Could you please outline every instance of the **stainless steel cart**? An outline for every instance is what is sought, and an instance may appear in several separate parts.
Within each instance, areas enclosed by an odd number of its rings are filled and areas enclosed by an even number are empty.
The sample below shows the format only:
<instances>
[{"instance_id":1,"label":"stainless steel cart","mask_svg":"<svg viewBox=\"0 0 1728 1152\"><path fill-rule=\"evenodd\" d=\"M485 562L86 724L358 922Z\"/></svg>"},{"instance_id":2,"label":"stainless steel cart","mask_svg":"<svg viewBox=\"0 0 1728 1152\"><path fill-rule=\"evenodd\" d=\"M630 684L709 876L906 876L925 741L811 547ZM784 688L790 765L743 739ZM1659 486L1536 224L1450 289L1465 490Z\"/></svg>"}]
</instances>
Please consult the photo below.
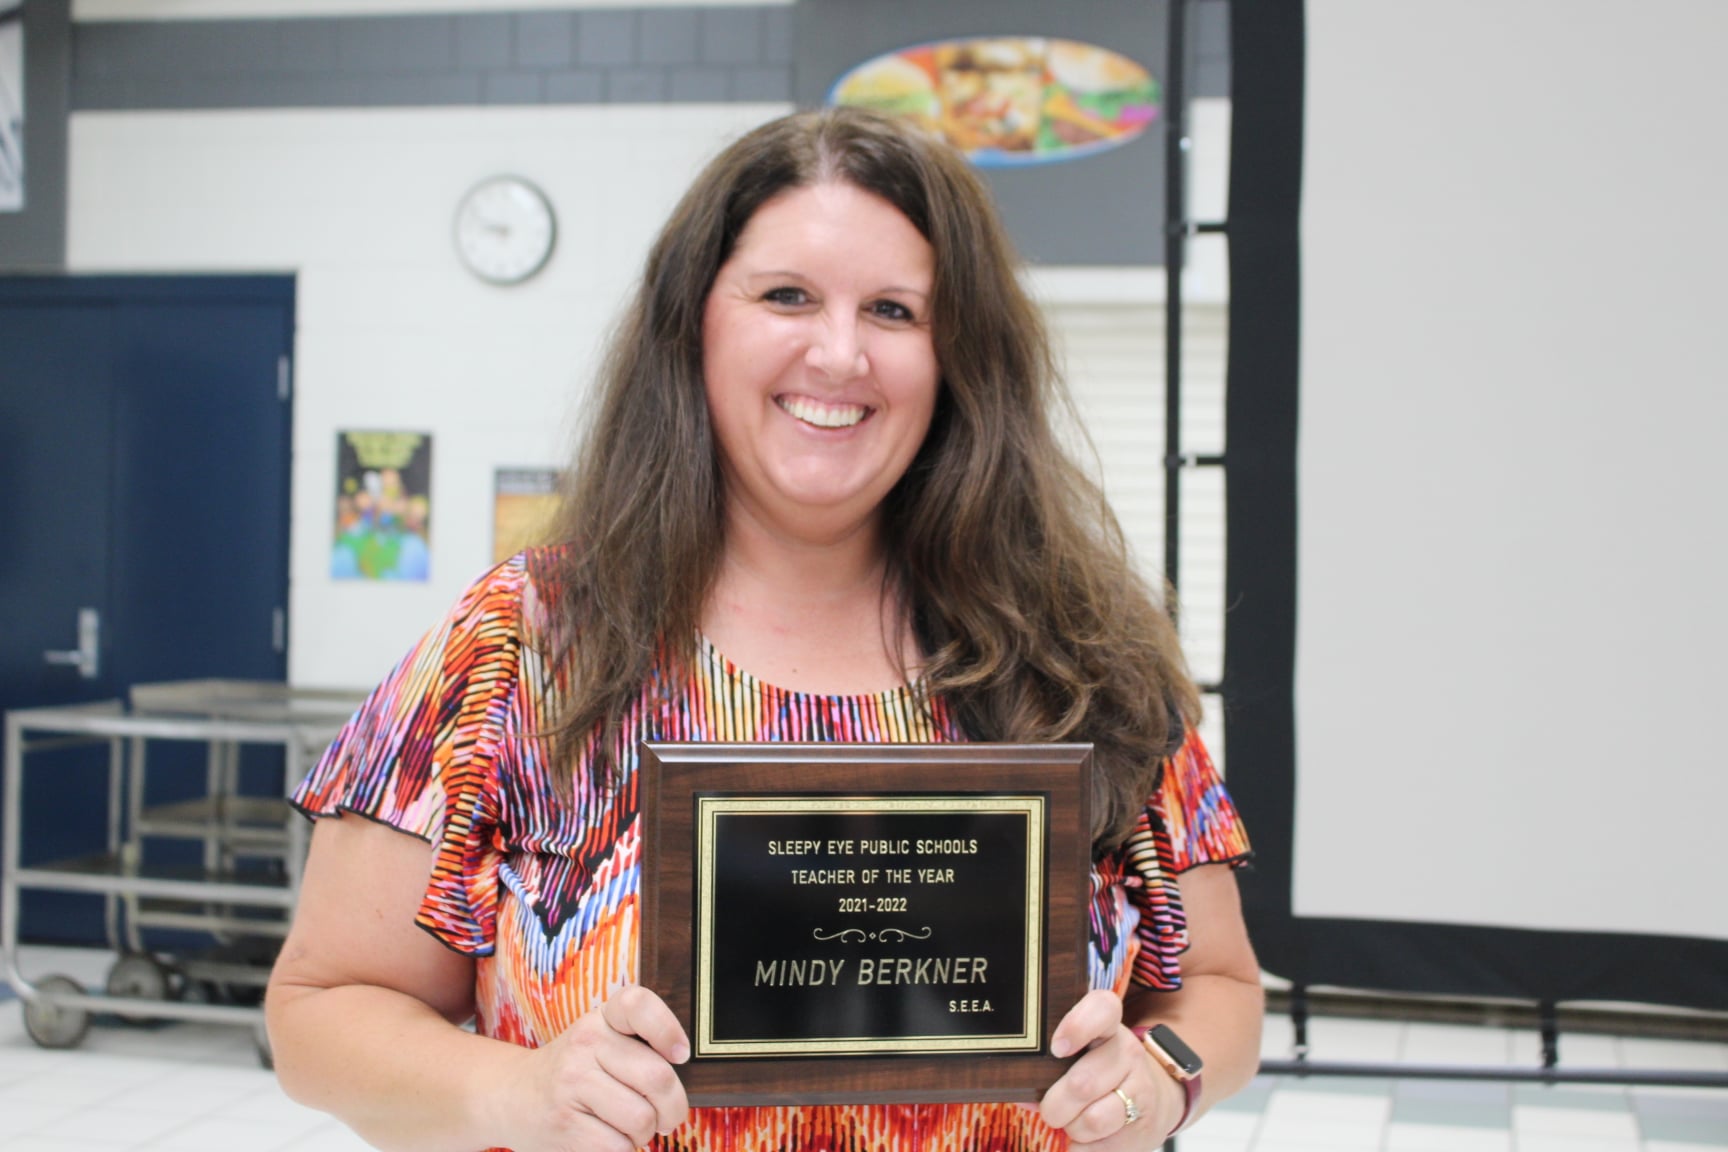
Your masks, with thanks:
<instances>
[{"instance_id":1,"label":"stainless steel cart","mask_svg":"<svg viewBox=\"0 0 1728 1152\"><path fill-rule=\"evenodd\" d=\"M24 1001L26 1030L43 1047L73 1047L82 1041L95 1013L111 1013L126 1021L156 1019L228 1022L252 1027L264 1061L270 1056L257 997L235 996L235 989L261 990L298 892L309 829L282 797L241 795L238 787L242 746L277 746L283 751L285 791L293 790L361 697L356 691L295 689L276 683L204 680L136 686L128 704L120 701L12 711L5 719L3 865L0 869L0 960L8 981ZM24 776L32 753L81 743L106 744L107 843L89 855L24 867ZM120 952L101 991L89 991L65 975L28 979L18 968L21 892L27 888L103 895L109 944ZM204 788L196 799L149 807L144 803L151 748L167 742L203 745ZM147 949L143 929L180 929L205 935L216 943L208 951L165 954ZM165 866L148 859L147 839L202 843L200 866ZM184 758L170 769L185 772Z\"/></svg>"}]
</instances>

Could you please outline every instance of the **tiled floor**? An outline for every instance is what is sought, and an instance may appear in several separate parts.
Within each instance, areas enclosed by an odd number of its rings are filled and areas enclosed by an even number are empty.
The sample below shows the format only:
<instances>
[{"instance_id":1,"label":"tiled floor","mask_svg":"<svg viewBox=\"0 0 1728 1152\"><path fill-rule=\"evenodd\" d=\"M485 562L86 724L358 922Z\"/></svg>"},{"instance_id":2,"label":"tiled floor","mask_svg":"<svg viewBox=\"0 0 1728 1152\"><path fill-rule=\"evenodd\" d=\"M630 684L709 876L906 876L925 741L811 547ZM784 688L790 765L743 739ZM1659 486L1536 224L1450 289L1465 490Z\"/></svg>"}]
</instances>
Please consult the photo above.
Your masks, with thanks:
<instances>
[{"instance_id":1,"label":"tiled floor","mask_svg":"<svg viewBox=\"0 0 1728 1152\"><path fill-rule=\"evenodd\" d=\"M252 1038L244 1029L200 1025L98 1023L77 1051L37 1049L24 1032L20 1005L0 986L0 1152L230 1152L356 1152L366 1146L335 1122L289 1102L259 1063ZM1179 1139L1183 1152L1728 1152L1728 1090L1544 1087L1476 1082L1382 1079L1262 1079ZM1316 1018L1309 1025L1314 1060L1538 1065L1537 1037L1495 1029ZM1562 1067L1700 1068L1728 1073L1728 1045L1567 1035L1561 1041ZM34 979L54 970L97 985L107 969L106 955L26 948L20 966ZM1267 1022L1263 1051L1268 1058L1288 1059L1293 1038L1289 1019L1273 1016Z\"/></svg>"}]
</instances>

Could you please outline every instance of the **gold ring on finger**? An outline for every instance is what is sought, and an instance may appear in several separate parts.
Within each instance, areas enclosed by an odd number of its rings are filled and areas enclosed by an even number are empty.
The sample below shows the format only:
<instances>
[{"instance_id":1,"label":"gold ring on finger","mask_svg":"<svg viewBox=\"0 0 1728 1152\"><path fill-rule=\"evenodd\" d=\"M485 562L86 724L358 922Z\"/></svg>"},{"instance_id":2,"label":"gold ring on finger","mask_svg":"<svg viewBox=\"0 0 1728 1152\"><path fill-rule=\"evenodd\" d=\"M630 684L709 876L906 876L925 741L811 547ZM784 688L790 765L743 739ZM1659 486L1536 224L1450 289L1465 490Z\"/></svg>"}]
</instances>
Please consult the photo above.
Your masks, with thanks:
<instances>
[{"instance_id":1,"label":"gold ring on finger","mask_svg":"<svg viewBox=\"0 0 1728 1152\"><path fill-rule=\"evenodd\" d=\"M1119 1098L1123 1104L1125 1117L1124 1126L1130 1125L1139 1119L1142 1114L1132 1099L1120 1086L1112 1090Z\"/></svg>"}]
</instances>

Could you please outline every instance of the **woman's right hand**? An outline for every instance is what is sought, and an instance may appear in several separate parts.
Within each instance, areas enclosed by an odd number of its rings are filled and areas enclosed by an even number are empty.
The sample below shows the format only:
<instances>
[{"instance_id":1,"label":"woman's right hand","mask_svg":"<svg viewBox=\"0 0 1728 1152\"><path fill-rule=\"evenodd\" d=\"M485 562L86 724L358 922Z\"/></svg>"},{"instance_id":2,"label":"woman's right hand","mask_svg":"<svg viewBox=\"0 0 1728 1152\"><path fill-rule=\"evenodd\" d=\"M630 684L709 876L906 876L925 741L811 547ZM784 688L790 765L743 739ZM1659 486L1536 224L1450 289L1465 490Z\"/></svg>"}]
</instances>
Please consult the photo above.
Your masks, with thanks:
<instances>
[{"instance_id":1,"label":"woman's right hand","mask_svg":"<svg viewBox=\"0 0 1728 1152\"><path fill-rule=\"evenodd\" d=\"M517 1152L570 1152L576 1148L623 1152L645 1146L658 1134L670 1132L685 1121L690 1107L674 1065L688 1059L690 1048L685 1033L668 1006L653 991L633 985L622 987L550 1043L529 1051L510 1065L510 1081L491 1096L500 1131L509 1138L502 1142Z\"/></svg>"}]
</instances>

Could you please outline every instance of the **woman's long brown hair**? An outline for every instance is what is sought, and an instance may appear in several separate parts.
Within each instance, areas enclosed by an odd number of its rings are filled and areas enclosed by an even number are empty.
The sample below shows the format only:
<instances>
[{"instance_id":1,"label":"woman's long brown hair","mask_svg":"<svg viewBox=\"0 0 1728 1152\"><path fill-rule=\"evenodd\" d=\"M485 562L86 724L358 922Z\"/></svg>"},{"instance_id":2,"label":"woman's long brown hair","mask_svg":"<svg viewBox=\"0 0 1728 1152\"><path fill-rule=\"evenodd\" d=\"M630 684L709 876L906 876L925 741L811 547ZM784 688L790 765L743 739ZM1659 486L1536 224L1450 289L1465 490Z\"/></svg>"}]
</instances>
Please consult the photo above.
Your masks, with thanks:
<instances>
[{"instance_id":1,"label":"woman's long brown hair","mask_svg":"<svg viewBox=\"0 0 1728 1152\"><path fill-rule=\"evenodd\" d=\"M567 547L539 554L538 588L556 591L549 665L556 677L555 763L573 763L586 750L609 772L614 738L661 656L690 661L723 546L722 481L703 386L702 321L707 294L747 222L766 201L789 189L835 179L874 193L900 210L931 243L936 259L931 321L942 381L931 430L909 470L883 503L888 570L923 651L922 689L943 698L973 740L1093 743L1097 784L1092 802L1094 844L1102 851L1126 837L1157 782L1159 767L1200 711L1171 620L1135 569L1103 493L1057 442L1050 411L1068 404L1038 311L1019 285L1014 255L984 185L958 153L897 120L841 108L778 119L745 135L709 164L684 197L652 248L641 285L613 337L555 533Z\"/></svg>"}]
</instances>

